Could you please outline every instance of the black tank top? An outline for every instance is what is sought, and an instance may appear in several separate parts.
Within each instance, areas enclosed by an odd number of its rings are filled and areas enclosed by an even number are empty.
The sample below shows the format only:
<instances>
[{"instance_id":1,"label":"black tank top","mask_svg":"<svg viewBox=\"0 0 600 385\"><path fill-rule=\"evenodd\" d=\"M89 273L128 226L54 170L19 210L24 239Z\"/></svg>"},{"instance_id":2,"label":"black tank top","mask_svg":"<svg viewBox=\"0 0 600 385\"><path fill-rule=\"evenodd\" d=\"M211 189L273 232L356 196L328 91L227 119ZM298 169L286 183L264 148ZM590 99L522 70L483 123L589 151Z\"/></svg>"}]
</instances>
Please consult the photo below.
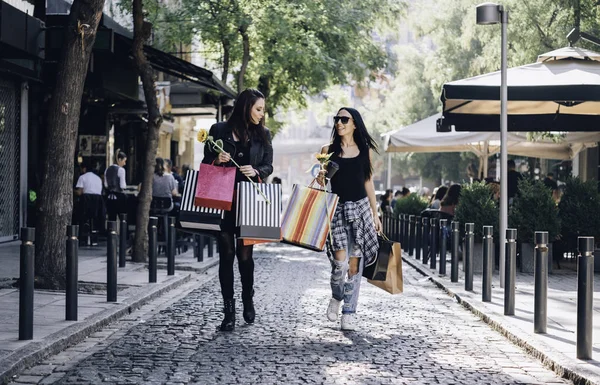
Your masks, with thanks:
<instances>
[{"instance_id":1,"label":"black tank top","mask_svg":"<svg viewBox=\"0 0 600 385\"><path fill-rule=\"evenodd\" d=\"M367 194L365 186L365 175L362 157L344 158L335 155L330 159L339 165L339 170L336 172L331 180L331 191L339 196L339 202L342 203L350 201L355 202L367 197Z\"/></svg>"}]
</instances>

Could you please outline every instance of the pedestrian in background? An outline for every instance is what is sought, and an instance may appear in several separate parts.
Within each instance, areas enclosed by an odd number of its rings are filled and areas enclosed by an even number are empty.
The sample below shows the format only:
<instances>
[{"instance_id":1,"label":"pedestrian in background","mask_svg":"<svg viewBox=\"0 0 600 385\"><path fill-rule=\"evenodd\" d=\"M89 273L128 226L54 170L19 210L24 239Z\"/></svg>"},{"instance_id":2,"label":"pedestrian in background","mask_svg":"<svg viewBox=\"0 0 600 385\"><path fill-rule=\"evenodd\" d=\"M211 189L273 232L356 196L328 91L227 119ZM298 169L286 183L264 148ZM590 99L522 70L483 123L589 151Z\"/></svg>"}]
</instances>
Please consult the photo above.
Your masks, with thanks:
<instances>
[{"instance_id":1,"label":"pedestrian in background","mask_svg":"<svg viewBox=\"0 0 600 385\"><path fill-rule=\"evenodd\" d=\"M392 199L391 204L392 212L395 208L395 206L398 200L403 198L402 193L400 190L397 190L394 194L394 198Z\"/></svg>"},{"instance_id":2,"label":"pedestrian in background","mask_svg":"<svg viewBox=\"0 0 600 385\"><path fill-rule=\"evenodd\" d=\"M117 220L117 214L127 213L127 199L124 192L126 188L126 172L124 168L127 161L127 155L119 149L117 149L115 156L116 163L106 169L104 175L104 184L107 191L106 206L108 214L109 220L113 221Z\"/></svg>"},{"instance_id":3,"label":"pedestrian in background","mask_svg":"<svg viewBox=\"0 0 600 385\"><path fill-rule=\"evenodd\" d=\"M448 189L444 197L440 203L440 211L449 215L454 216L456 207L459 201L460 194L461 190L461 184L452 184Z\"/></svg>"},{"instance_id":4,"label":"pedestrian in background","mask_svg":"<svg viewBox=\"0 0 600 385\"><path fill-rule=\"evenodd\" d=\"M391 214L392 212L391 201L393 194L393 190L389 189L387 189L383 195L381 197L380 210L381 208L381 214Z\"/></svg>"},{"instance_id":5,"label":"pedestrian in background","mask_svg":"<svg viewBox=\"0 0 600 385\"><path fill-rule=\"evenodd\" d=\"M376 195L372 179L373 169L371 159L371 150L378 152L375 142L368 132L359 111L345 107L340 109L335 117L331 143L322 147L321 154L333 154L330 159L339 165L339 169L331 179L331 191L340 197L331 226L332 242L328 242L328 254L332 265L331 280L332 297L327 308L327 316L330 321L336 321L343 300L341 330L355 330L355 314L358 300L363 267L375 261L378 249L377 232L381 231L381 223L377 214ZM325 171L321 171L317 178L318 184L325 185Z\"/></svg>"},{"instance_id":6,"label":"pedestrian in background","mask_svg":"<svg viewBox=\"0 0 600 385\"><path fill-rule=\"evenodd\" d=\"M259 176L264 181L273 171L273 151L270 132L264 125L265 105L265 97L260 91L253 89L246 89L239 96L235 104L231 117L225 122L218 123L212 126L208 134L215 139L223 141L225 151L218 154L208 145L204 147L204 157L201 163L210 164L214 161L216 165L225 164L230 166L232 157L241 166L236 172L236 183L247 180L247 176L257 181ZM219 278L224 304L224 317L220 326L220 331L232 331L235 327L234 274L233 270L234 260L237 255L238 264L242 286L243 318L249 324L253 324L255 317L255 310L253 301L254 291L254 274L253 245L244 246L241 239L236 239L239 234L239 227L234 226L237 201L230 211L226 211L217 239L219 244Z\"/></svg>"},{"instance_id":7,"label":"pedestrian in background","mask_svg":"<svg viewBox=\"0 0 600 385\"><path fill-rule=\"evenodd\" d=\"M448 191L448 187L443 185L441 185L436 189L435 194L432 198L431 204L430 204L429 208L435 210L439 210L441 206L441 201L444 197L447 191Z\"/></svg>"}]
</instances>

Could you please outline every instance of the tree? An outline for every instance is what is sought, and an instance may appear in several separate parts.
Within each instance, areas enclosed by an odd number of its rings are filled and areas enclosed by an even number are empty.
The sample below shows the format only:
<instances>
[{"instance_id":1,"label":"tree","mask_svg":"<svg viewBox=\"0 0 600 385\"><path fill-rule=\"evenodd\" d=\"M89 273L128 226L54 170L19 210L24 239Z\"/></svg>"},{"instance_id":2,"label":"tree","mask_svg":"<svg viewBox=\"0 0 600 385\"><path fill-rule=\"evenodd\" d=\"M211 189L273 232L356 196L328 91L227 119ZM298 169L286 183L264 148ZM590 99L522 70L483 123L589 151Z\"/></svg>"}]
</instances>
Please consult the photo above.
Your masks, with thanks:
<instances>
[{"instance_id":1,"label":"tree","mask_svg":"<svg viewBox=\"0 0 600 385\"><path fill-rule=\"evenodd\" d=\"M132 49L136 68L141 78L148 112L146 150L143 168L143 175L142 186L138 198L138 214L136 218L136 229L133 254L133 260L137 262L144 262L148 253L148 232L149 214L152 197L152 189L154 165L157 153L159 129L163 120L157 100L153 69L147 60L144 53L144 42L148 40L151 34L152 25L144 20L142 0L133 0L134 39Z\"/></svg>"},{"instance_id":2,"label":"tree","mask_svg":"<svg viewBox=\"0 0 600 385\"><path fill-rule=\"evenodd\" d=\"M317 94L333 84L347 84L353 81L363 83L368 79L374 79L387 65L387 57L383 39L376 33L397 19L404 7L404 3L386 0L343 0L335 2L303 0L287 4L276 2L265 5L256 21L257 47L251 63L251 73L256 77L250 80L269 98L267 105L269 115L273 116L277 108L286 108L295 103L305 106L305 95Z\"/></svg>"},{"instance_id":3,"label":"tree","mask_svg":"<svg viewBox=\"0 0 600 385\"><path fill-rule=\"evenodd\" d=\"M73 192L72 187L73 175L72 160L74 156L79 122L82 95L89 62L105 0L74 0L65 30L64 41L57 67L56 83L49 103L46 144L42 157L42 164L39 200L39 214L36 235L36 254L35 269L39 285L44 287L56 289L65 288L65 273L66 265L65 246L66 228L71 222L73 206Z\"/></svg>"},{"instance_id":4,"label":"tree","mask_svg":"<svg viewBox=\"0 0 600 385\"><path fill-rule=\"evenodd\" d=\"M274 0L183 0L178 11L180 21L189 25L186 33L174 36L171 29L161 28L159 34L166 33L174 39L191 40L189 36L196 33L207 50L203 51L204 56L221 64L222 79L226 81L229 70L234 67L237 89L241 91L249 85L260 89L268 98L267 113L272 118L279 108L286 108L296 104L304 106L306 94L315 94L322 91L332 84L346 84L352 80L361 82L385 68L387 57L382 39L376 34L379 26L393 24L404 7L404 3L393 0L345 0L336 2L303 0L287 3ZM273 128L279 125L270 119L269 126Z\"/></svg>"}]
</instances>

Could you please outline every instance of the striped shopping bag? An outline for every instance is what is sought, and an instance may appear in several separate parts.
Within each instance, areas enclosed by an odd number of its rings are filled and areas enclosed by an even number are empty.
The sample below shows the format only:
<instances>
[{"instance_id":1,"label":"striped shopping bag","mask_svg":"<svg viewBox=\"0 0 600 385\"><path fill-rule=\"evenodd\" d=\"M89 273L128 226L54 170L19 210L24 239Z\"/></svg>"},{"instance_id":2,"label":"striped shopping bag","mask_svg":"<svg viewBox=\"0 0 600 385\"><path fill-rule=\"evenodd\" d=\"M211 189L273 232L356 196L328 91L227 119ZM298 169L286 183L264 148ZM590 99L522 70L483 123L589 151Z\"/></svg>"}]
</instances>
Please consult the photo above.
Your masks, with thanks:
<instances>
[{"instance_id":1,"label":"striped shopping bag","mask_svg":"<svg viewBox=\"0 0 600 385\"><path fill-rule=\"evenodd\" d=\"M261 183L253 183L244 181L237 184L237 194L236 199L237 203L236 222L236 226L240 226L240 233L239 238L244 239L244 244L248 245L253 244L267 242L279 242L281 239L281 223L280 219L282 202L282 193L280 184ZM261 194L257 191L257 187L263 193Z\"/></svg>"},{"instance_id":2,"label":"striped shopping bag","mask_svg":"<svg viewBox=\"0 0 600 385\"><path fill-rule=\"evenodd\" d=\"M211 230L220 231L222 221L224 217L224 211L222 210L197 206L194 205L194 201L196 189L196 185L198 180L198 171L194 170L190 170L186 173L185 182L179 214L179 223L181 227L185 229L206 230Z\"/></svg>"},{"instance_id":3,"label":"striped shopping bag","mask_svg":"<svg viewBox=\"0 0 600 385\"><path fill-rule=\"evenodd\" d=\"M336 209L338 201L338 195L322 190L298 185L294 185L288 205L283 215L282 222L282 242L317 251L323 251L330 229L330 224Z\"/></svg>"}]
</instances>

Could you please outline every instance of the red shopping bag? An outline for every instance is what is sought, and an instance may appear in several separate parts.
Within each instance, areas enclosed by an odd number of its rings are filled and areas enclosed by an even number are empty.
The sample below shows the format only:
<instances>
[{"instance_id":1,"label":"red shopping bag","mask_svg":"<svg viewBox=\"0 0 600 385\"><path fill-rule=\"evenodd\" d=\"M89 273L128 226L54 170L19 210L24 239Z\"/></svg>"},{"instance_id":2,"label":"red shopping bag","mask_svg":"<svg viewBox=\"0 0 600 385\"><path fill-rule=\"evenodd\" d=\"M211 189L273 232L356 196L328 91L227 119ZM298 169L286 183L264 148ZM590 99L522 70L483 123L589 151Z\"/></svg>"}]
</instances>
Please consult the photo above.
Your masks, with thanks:
<instances>
[{"instance_id":1,"label":"red shopping bag","mask_svg":"<svg viewBox=\"0 0 600 385\"><path fill-rule=\"evenodd\" d=\"M194 205L198 206L229 211L231 210L234 192L236 167L231 167L217 166L210 164L200 164L198 180L195 194Z\"/></svg>"}]
</instances>

